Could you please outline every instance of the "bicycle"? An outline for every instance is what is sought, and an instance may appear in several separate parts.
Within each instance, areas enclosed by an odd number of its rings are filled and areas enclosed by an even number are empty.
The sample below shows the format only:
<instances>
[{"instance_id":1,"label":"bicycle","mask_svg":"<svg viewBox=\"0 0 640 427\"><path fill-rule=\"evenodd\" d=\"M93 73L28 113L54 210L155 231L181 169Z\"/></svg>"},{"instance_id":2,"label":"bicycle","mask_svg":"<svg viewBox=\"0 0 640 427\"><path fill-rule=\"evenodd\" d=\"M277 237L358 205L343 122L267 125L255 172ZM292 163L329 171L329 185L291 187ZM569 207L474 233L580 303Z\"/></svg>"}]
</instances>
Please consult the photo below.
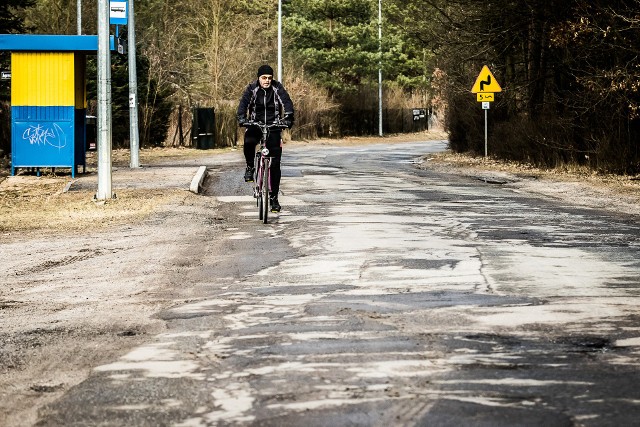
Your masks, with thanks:
<instances>
[{"instance_id":1,"label":"bicycle","mask_svg":"<svg viewBox=\"0 0 640 427\"><path fill-rule=\"evenodd\" d=\"M271 163L271 157L269 157L269 150L266 146L267 139L269 130L274 129L285 130L288 126L281 123L268 124L252 121L248 121L243 124L244 127L248 127L255 126L261 129L262 135L260 142L260 148L256 153L254 160L254 196L259 212L259 218L265 224L267 224L269 208L269 196L271 189L270 173Z\"/></svg>"}]
</instances>

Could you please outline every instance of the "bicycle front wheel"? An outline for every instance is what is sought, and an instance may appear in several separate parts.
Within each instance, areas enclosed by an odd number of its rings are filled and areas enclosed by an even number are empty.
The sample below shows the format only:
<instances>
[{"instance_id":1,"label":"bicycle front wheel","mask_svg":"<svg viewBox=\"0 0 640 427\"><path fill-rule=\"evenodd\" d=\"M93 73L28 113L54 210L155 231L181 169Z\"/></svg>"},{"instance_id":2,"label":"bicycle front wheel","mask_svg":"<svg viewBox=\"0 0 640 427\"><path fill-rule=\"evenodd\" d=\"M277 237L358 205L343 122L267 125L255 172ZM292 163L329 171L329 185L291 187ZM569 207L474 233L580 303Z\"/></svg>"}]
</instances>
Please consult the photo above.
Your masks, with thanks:
<instances>
[{"instance_id":1,"label":"bicycle front wheel","mask_svg":"<svg viewBox=\"0 0 640 427\"><path fill-rule=\"evenodd\" d=\"M269 180L270 160L271 159L267 158L264 164L262 179L261 208L261 218L264 224L268 223L267 222L269 209L269 192L270 184Z\"/></svg>"}]
</instances>

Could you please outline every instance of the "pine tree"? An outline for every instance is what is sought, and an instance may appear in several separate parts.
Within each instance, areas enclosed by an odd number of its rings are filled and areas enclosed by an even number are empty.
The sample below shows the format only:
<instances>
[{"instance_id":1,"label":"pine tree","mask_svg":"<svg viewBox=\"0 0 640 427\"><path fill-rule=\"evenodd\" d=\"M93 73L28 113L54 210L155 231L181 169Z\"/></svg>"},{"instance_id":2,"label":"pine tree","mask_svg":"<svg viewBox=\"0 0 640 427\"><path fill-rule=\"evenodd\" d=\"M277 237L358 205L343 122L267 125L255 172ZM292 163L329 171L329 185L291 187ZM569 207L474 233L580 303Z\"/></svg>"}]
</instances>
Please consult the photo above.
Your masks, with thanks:
<instances>
[{"instance_id":1,"label":"pine tree","mask_svg":"<svg viewBox=\"0 0 640 427\"><path fill-rule=\"evenodd\" d=\"M4 0L0 5L0 34L15 33L21 33L25 32L25 29L23 20L17 13L19 10L33 6L35 0Z\"/></svg>"},{"instance_id":2,"label":"pine tree","mask_svg":"<svg viewBox=\"0 0 640 427\"><path fill-rule=\"evenodd\" d=\"M319 82L335 92L347 91L358 86L368 77L372 80L376 74L379 60L377 30L377 22L372 19L377 16L371 0L293 0L286 4L285 13L285 32L293 41L294 49L304 62L306 70L318 78Z\"/></svg>"}]
</instances>

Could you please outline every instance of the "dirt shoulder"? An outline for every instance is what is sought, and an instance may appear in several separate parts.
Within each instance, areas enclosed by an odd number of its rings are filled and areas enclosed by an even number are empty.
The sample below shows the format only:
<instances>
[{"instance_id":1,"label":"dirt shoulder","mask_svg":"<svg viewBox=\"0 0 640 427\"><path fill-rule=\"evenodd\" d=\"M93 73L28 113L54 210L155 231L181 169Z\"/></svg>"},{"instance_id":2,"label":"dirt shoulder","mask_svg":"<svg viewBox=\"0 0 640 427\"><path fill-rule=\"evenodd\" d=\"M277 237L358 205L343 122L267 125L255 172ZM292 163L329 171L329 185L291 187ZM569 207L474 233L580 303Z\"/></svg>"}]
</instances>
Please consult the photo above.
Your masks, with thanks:
<instances>
[{"instance_id":1,"label":"dirt shoulder","mask_svg":"<svg viewBox=\"0 0 640 427\"><path fill-rule=\"evenodd\" d=\"M499 185L504 185L522 192L537 194L563 201L567 204L633 215L640 215L640 176L624 176L595 173L581 168L542 169L519 163L500 161L491 158L477 157L449 152L427 155L420 167L447 173L462 175Z\"/></svg>"},{"instance_id":2,"label":"dirt shoulder","mask_svg":"<svg viewBox=\"0 0 640 427\"><path fill-rule=\"evenodd\" d=\"M97 187L97 156L95 152L88 152L86 173L80 173L73 179L68 168L57 170L43 169L41 175L22 169L14 176L10 176L10 165L5 158L0 168L0 241L19 237L22 233L43 233L50 234L108 227L139 221L149 216L157 206L175 202L189 189L189 182L203 158L229 153L230 149L209 150L205 151L186 148L153 148L139 151L141 168L135 169L129 168L130 153L127 149L113 150L112 155L114 192L116 197L105 202L97 202L93 200Z\"/></svg>"},{"instance_id":3,"label":"dirt shoulder","mask_svg":"<svg viewBox=\"0 0 640 427\"><path fill-rule=\"evenodd\" d=\"M214 239L225 223L218 215L215 199L192 194L189 190L190 179L204 157L210 159L226 154L228 150L155 149L141 151L141 168L128 168L129 154L126 150L114 150L113 155L117 197L104 203L92 200L96 189L95 156L91 153L87 173L72 179L68 169L38 177L26 172L0 181L0 275L3 279L0 291L0 426L29 426L37 422L38 410L84 380L94 367L111 361L164 330L166 323L153 317L161 310L189 299L196 284L181 287L182 273L198 260L198 250Z\"/></svg>"}]
</instances>

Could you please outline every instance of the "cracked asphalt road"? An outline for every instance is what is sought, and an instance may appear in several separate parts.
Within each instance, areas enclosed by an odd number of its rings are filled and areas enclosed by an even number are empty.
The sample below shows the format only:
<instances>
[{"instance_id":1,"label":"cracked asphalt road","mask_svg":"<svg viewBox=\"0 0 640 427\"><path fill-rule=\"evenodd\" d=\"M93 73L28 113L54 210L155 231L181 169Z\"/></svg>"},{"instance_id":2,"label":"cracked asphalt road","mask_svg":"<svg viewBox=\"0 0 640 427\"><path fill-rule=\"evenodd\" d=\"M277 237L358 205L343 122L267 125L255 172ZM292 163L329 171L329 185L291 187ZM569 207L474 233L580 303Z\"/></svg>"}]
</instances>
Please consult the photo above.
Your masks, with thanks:
<instances>
[{"instance_id":1,"label":"cracked asphalt road","mask_svg":"<svg viewBox=\"0 0 640 427\"><path fill-rule=\"evenodd\" d=\"M446 148L444 142L348 147L291 147L283 157L282 213L271 215L269 225L261 224L249 188L238 180L242 172L241 162L221 163L211 168L204 199L211 203L210 221L220 220L214 231L200 230L206 237L181 248L196 258L155 278L178 288L189 298L166 306L154 316L167 326L162 332L146 335L127 353L96 366L87 378L41 410L38 425L165 425L188 426L229 425L291 426L384 425L502 426L523 425L633 425L640 415L639 365L640 361L640 227L635 216L578 206L523 191L507 182L494 183L416 166L424 154Z\"/></svg>"}]
</instances>

